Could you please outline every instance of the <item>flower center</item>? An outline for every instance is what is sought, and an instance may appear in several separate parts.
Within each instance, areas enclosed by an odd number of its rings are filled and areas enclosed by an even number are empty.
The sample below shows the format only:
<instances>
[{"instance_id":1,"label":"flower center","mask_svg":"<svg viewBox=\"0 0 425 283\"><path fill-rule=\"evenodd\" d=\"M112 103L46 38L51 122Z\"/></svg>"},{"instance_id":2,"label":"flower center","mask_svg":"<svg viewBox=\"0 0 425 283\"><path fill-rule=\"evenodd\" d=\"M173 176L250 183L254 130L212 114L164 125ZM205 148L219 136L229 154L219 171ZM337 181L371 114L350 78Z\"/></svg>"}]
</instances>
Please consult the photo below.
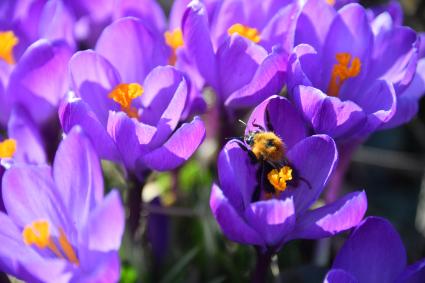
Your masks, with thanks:
<instances>
[{"instance_id":1,"label":"flower center","mask_svg":"<svg viewBox=\"0 0 425 283\"><path fill-rule=\"evenodd\" d=\"M79 265L79 261L73 248L66 236L64 232L60 227L59 231L60 235L58 240L59 244L59 248L50 235L49 222L44 220L39 220L33 222L25 227L22 233L24 243L29 246L34 245L41 249L48 249L52 251L57 257L64 259L65 257L70 262L74 264Z\"/></svg>"},{"instance_id":2,"label":"flower center","mask_svg":"<svg viewBox=\"0 0 425 283\"><path fill-rule=\"evenodd\" d=\"M2 142L0 142L0 158L12 158L16 151L17 145L16 140L12 139L7 139Z\"/></svg>"},{"instance_id":3,"label":"flower center","mask_svg":"<svg viewBox=\"0 0 425 283\"><path fill-rule=\"evenodd\" d=\"M182 32L180 28L177 28L172 31L166 31L164 34L165 40L167 45L172 49L172 53L169 59L169 64L174 66L177 60L177 57L176 50L180 47L184 45L183 37Z\"/></svg>"},{"instance_id":4,"label":"flower center","mask_svg":"<svg viewBox=\"0 0 425 283\"><path fill-rule=\"evenodd\" d=\"M328 95L336 97L339 93L340 89L344 83L347 79L352 78L358 76L361 70L361 62L359 58L355 57L351 60L352 56L348 53L337 53L336 56L337 63L333 67L332 71L331 78L328 88Z\"/></svg>"},{"instance_id":5,"label":"flower center","mask_svg":"<svg viewBox=\"0 0 425 283\"><path fill-rule=\"evenodd\" d=\"M267 177L270 183L275 189L277 193L280 193L286 190L287 186L287 181L293 180L292 179L292 168L288 166L283 166L279 171L276 169L271 170L267 175Z\"/></svg>"},{"instance_id":6,"label":"flower center","mask_svg":"<svg viewBox=\"0 0 425 283\"><path fill-rule=\"evenodd\" d=\"M258 43L260 40L260 35L257 29L253 28L237 23L237 24L232 25L228 30L228 34L231 35L235 34L236 33L243 37L244 37L254 42L254 43Z\"/></svg>"},{"instance_id":7,"label":"flower center","mask_svg":"<svg viewBox=\"0 0 425 283\"><path fill-rule=\"evenodd\" d=\"M0 59L2 59L9 64L14 64L15 62L13 54L13 48L17 45L19 41L18 39L13 32L14 31L7 31L3 32L0 32Z\"/></svg>"},{"instance_id":8,"label":"flower center","mask_svg":"<svg viewBox=\"0 0 425 283\"><path fill-rule=\"evenodd\" d=\"M127 84L123 83L118 85L109 93L108 97L116 102L121 105L121 110L126 113L129 117L133 118L137 118L138 114L137 109L131 106L132 101L136 98L142 95L143 91L143 87L137 83L133 83Z\"/></svg>"}]
</instances>

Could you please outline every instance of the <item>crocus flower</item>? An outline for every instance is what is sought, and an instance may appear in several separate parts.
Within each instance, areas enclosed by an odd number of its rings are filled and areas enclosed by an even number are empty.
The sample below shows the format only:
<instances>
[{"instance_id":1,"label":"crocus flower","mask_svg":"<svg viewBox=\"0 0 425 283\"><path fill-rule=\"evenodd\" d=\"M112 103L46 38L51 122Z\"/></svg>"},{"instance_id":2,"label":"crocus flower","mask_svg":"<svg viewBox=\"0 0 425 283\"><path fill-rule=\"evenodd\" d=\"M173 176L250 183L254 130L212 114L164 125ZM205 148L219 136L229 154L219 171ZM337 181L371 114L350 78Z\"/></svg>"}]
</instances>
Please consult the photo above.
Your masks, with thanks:
<instances>
[{"instance_id":1,"label":"crocus flower","mask_svg":"<svg viewBox=\"0 0 425 283\"><path fill-rule=\"evenodd\" d=\"M30 0L24 1L19 0L15 1L3 1L0 14L0 48L0 61L4 61L9 64L13 64L18 61L29 45L41 38L52 40L63 40L73 47L75 45L73 33L74 29L74 20L68 8L63 4L61 0L54 0L50 1L44 0Z\"/></svg>"},{"instance_id":2,"label":"crocus flower","mask_svg":"<svg viewBox=\"0 0 425 283\"><path fill-rule=\"evenodd\" d=\"M124 212L119 195L115 190L103 198L103 180L99 160L88 139L84 136L79 128L74 128L59 146L52 168L46 165L15 165L3 174L3 199L7 213L0 213L1 232L0 237L2 244L0 248L0 269L22 280L30 282L118 282L120 268L118 252L124 228Z\"/></svg>"},{"instance_id":3,"label":"crocus flower","mask_svg":"<svg viewBox=\"0 0 425 283\"><path fill-rule=\"evenodd\" d=\"M285 243L294 239L316 239L328 237L351 228L360 222L366 210L367 203L364 191L351 193L332 203L316 209L309 210L319 197L337 161L337 150L334 142L329 136L323 135L307 136L307 131L301 116L286 99L278 96L273 96L256 107L247 124L246 135L260 130L259 126L268 131L272 131L284 142L286 165L271 171L258 174L262 168L260 160L253 161L249 154L249 150L257 155L255 142L252 146L245 144L241 146L241 141L233 140L227 143L219 155L218 164L219 184L213 184L210 200L211 209L224 234L230 239L240 243L260 246L264 250L275 252ZM247 147L248 151L242 148Z\"/></svg>"},{"instance_id":4,"label":"crocus flower","mask_svg":"<svg viewBox=\"0 0 425 283\"><path fill-rule=\"evenodd\" d=\"M13 108L19 106L24 108L28 113L32 120L40 126L47 122L55 116L60 101L66 93L68 89L67 70L68 62L71 56L72 52L71 48L63 41L52 41L41 39L30 45L27 49L11 72L9 77L5 81L4 90L0 92L0 121L3 125L7 124L9 118Z\"/></svg>"},{"instance_id":5,"label":"crocus flower","mask_svg":"<svg viewBox=\"0 0 425 283\"><path fill-rule=\"evenodd\" d=\"M337 255L334 261L332 268L327 274L324 282L331 283L354 283L358 282L367 283L379 282L394 283L422 283L425 275L425 259L407 267L407 261L406 252L402 241L399 235L390 222L385 219L378 217L368 217L354 230Z\"/></svg>"},{"instance_id":6,"label":"crocus flower","mask_svg":"<svg viewBox=\"0 0 425 283\"><path fill-rule=\"evenodd\" d=\"M297 45L289 60L288 87L291 99L309 122L315 132L327 134L336 139L338 143L348 140L362 140L375 130L384 127L386 123L399 124L392 119L405 121L412 117L412 110L418 99L416 92L423 93L423 88L415 84L415 95L410 95L413 91L409 88L416 73L420 80L424 74L421 68L417 68L418 42L416 33L409 28L393 24L389 13L384 13L370 22L365 9L356 3L347 5L337 11L323 0L309 0L304 7L298 20L295 41Z\"/></svg>"},{"instance_id":7,"label":"crocus flower","mask_svg":"<svg viewBox=\"0 0 425 283\"><path fill-rule=\"evenodd\" d=\"M203 140L205 133L203 122L196 116L191 123L180 125L182 113L187 105L189 89L186 77L172 66L157 67L150 71L154 66L155 56L160 51L155 49L155 45L149 45L149 34L138 19L128 18L116 22L114 27L107 28L97 44L98 52L90 51L78 52L70 61L72 88L75 92L75 97L69 97L61 107L59 115L64 131L68 132L73 126L79 124L84 128L92 140L99 155L103 158L120 162L131 172L138 174L148 169L159 170L170 170L180 165L191 156ZM126 33L134 34L133 40L127 46L135 52L124 52L115 46ZM141 45L145 49L151 53L143 53ZM107 36L112 42L105 42Z\"/></svg>"},{"instance_id":8,"label":"crocus flower","mask_svg":"<svg viewBox=\"0 0 425 283\"><path fill-rule=\"evenodd\" d=\"M230 26L220 45L215 46L211 33L215 23L209 22L208 13L204 4L197 1L192 1L185 12L182 22L183 39L186 47L199 73L205 80L207 85L211 85L217 94L219 105L225 105L231 108L239 108L253 106L272 94L279 93L282 88L286 69L287 55L284 47L277 45L269 51L257 43L261 42L261 37L256 30L246 26L247 21ZM235 9L230 13L226 15L226 20L222 18L215 18L219 21L223 20L223 26L226 27L232 22L226 21L234 16L236 20L241 13ZM279 38L279 34L264 33L263 40L269 39L275 36ZM233 1L241 7L245 5L251 6L251 2ZM258 3L260 1L252 1Z\"/></svg>"}]
</instances>

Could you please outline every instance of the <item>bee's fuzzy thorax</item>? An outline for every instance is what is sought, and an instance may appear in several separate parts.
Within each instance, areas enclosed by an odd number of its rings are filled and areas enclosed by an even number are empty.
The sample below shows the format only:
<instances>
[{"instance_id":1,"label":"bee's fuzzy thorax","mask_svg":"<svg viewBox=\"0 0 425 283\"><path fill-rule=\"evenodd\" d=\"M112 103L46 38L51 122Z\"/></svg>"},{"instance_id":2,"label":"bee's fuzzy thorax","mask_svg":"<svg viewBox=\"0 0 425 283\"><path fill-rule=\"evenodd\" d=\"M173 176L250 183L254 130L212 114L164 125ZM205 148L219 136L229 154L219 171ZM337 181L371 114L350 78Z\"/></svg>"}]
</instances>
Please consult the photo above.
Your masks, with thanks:
<instances>
[{"instance_id":1,"label":"bee's fuzzy thorax","mask_svg":"<svg viewBox=\"0 0 425 283\"><path fill-rule=\"evenodd\" d=\"M272 162L276 163L283 162L286 151L286 147L284 143L275 133L271 132L259 132L255 133L254 132L253 141L251 148L252 151L258 160L263 160Z\"/></svg>"}]
</instances>

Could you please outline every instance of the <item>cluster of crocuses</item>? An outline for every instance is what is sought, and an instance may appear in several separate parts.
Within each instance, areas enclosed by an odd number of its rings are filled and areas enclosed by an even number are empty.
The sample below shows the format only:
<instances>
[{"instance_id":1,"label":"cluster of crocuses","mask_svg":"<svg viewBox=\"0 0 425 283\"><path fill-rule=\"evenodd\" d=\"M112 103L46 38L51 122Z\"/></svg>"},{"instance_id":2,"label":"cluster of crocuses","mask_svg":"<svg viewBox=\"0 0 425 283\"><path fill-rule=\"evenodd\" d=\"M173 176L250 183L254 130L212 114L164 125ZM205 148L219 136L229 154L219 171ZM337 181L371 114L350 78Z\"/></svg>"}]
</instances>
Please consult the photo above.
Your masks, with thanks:
<instances>
[{"instance_id":1,"label":"cluster of crocuses","mask_svg":"<svg viewBox=\"0 0 425 283\"><path fill-rule=\"evenodd\" d=\"M210 205L213 214L226 237L233 241L256 246L259 257L253 280L263 281L271 256L292 239L321 239L356 227L324 280L328 282L422 282L425 266L423 261L406 269L406 254L398 235L386 220L378 218L363 219L367 206L366 191L353 192L341 197L339 191L351 154L371 133L408 122L417 112L419 99L425 91L425 60L419 34L402 24L402 11L397 1L367 10L354 1L324 0L174 0L168 20L157 1L107 0L103 1L65 0L17 0L0 2L0 125L5 135L1 137L0 270L28 282L117 282L120 275L119 249L125 224L124 208L118 190L111 190L105 198L100 159L113 161L124 169L128 181L143 184L152 171L175 170L191 157L204 140L206 133L205 125L198 115L209 111L202 95L206 87L213 90L220 123L235 123L240 114L253 109L244 134L255 141L233 139L225 144L217 158L218 182L212 186ZM281 143L279 165L254 150L256 134L266 131ZM317 202L323 191L327 204L320 206ZM266 150L273 147L273 139L265 144Z\"/></svg>"}]
</instances>

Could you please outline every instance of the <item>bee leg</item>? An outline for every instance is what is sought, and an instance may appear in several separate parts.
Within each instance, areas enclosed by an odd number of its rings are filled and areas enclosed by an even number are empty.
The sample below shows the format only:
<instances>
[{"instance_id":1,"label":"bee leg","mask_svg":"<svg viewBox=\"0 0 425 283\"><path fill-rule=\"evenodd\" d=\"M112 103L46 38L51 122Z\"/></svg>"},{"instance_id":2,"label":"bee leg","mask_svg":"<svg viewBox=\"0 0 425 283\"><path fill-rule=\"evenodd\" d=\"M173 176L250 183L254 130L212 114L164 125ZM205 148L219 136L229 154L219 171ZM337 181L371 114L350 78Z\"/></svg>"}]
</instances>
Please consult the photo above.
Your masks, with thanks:
<instances>
[{"instance_id":1,"label":"bee leg","mask_svg":"<svg viewBox=\"0 0 425 283\"><path fill-rule=\"evenodd\" d=\"M266 130L263 126L258 124L254 121L256 121L255 118L251 124L253 124L251 125L258 128L262 131L266 131Z\"/></svg>"},{"instance_id":2,"label":"bee leg","mask_svg":"<svg viewBox=\"0 0 425 283\"><path fill-rule=\"evenodd\" d=\"M269 110L267 108L266 111L266 126L268 130L274 132L274 130L273 126L271 122Z\"/></svg>"},{"instance_id":3,"label":"bee leg","mask_svg":"<svg viewBox=\"0 0 425 283\"><path fill-rule=\"evenodd\" d=\"M253 193L251 199L252 202L258 201L260 199L262 188L263 183L264 167L262 162L256 173L256 179L259 180L260 180Z\"/></svg>"},{"instance_id":4,"label":"bee leg","mask_svg":"<svg viewBox=\"0 0 425 283\"><path fill-rule=\"evenodd\" d=\"M248 153L248 155L250 158L252 164L254 164L258 162L257 158L253 152L249 149L246 146L242 141L241 141L237 142L237 143L241 149Z\"/></svg>"}]
</instances>

